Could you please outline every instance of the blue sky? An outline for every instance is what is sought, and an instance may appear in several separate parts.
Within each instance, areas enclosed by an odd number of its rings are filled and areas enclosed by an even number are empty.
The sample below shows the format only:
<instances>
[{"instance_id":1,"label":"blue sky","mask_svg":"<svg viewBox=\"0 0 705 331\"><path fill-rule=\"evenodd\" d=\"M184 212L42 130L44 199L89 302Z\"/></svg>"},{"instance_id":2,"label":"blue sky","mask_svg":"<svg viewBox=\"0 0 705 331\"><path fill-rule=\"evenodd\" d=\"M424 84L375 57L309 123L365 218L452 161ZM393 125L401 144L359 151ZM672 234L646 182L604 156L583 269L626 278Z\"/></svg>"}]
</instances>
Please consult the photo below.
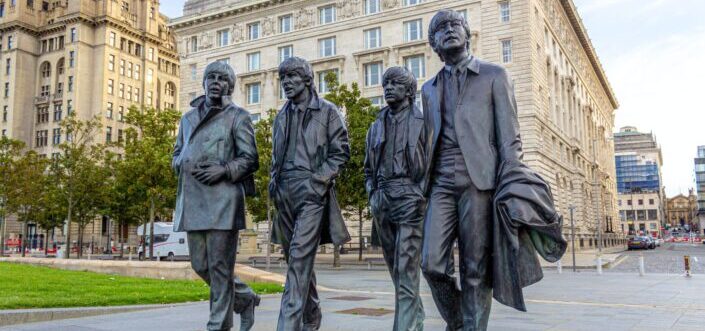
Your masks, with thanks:
<instances>
[{"instance_id":1,"label":"blue sky","mask_svg":"<svg viewBox=\"0 0 705 331\"><path fill-rule=\"evenodd\" d=\"M616 114L615 130L627 125L636 126L639 130L655 134L662 148L664 165L662 170L667 193L670 197L679 193L687 194L687 190L694 187L693 159L696 154L698 145L705 145L705 108L703 104L705 68L705 21L702 17L705 12L705 0L574 0L620 104ZM184 0L164 0L161 5L161 11L169 17L181 17Z\"/></svg>"}]
</instances>

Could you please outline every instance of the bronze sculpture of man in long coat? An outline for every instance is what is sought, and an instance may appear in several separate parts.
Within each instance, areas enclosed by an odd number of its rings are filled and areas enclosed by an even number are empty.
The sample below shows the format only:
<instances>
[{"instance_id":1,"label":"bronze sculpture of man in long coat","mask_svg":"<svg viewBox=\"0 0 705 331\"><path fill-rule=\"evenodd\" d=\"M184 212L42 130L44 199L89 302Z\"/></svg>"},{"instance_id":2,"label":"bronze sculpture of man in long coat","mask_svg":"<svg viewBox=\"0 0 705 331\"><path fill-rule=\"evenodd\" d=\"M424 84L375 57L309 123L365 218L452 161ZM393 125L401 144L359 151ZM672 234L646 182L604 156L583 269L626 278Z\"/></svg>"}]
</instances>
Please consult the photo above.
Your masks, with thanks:
<instances>
[{"instance_id":1,"label":"bronze sculpture of man in long coat","mask_svg":"<svg viewBox=\"0 0 705 331\"><path fill-rule=\"evenodd\" d=\"M252 174L258 169L258 158L252 121L248 112L234 104L230 98L234 89L235 75L233 70L228 64L218 61L208 65L205 70L203 84L207 94L191 101L192 109L182 117L173 156L172 166L178 175L178 188L174 222L175 231L186 231L192 268L210 287L210 318L207 326L208 330L230 330L233 323L233 311L241 315L241 330L250 330L254 322L254 308L259 302L259 297L233 274L237 245L238 231L245 228L245 196L247 189L254 187Z\"/></svg>"},{"instance_id":2,"label":"bronze sculpture of man in long coat","mask_svg":"<svg viewBox=\"0 0 705 331\"><path fill-rule=\"evenodd\" d=\"M272 241L283 246L288 265L286 285L281 304L277 331L319 330L322 316L316 286L316 280L313 268L317 249L320 244L332 243L340 245L351 239L343 221L334 190L334 182L350 155L347 131L343 117L335 105L318 96L314 87L313 72L309 63L299 57L291 57L280 63L279 74L281 84L288 101L273 121L273 149L270 194L277 211L273 222Z\"/></svg>"}]
</instances>

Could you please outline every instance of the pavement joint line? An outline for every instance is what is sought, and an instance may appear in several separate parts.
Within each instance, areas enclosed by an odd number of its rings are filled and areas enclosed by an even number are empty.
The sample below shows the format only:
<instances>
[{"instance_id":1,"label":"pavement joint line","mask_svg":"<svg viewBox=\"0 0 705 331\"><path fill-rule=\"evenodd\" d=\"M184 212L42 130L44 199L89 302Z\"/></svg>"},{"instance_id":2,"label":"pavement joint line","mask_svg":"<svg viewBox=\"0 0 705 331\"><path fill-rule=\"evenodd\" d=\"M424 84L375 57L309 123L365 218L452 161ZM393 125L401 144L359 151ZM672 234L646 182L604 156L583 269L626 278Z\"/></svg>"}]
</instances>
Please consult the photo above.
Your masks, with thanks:
<instances>
[{"instance_id":1,"label":"pavement joint line","mask_svg":"<svg viewBox=\"0 0 705 331\"><path fill-rule=\"evenodd\" d=\"M619 255L621 256L617 258L617 260L612 263L609 264L609 268L608 269L616 268L618 265L627 260L630 256L626 255Z\"/></svg>"},{"instance_id":2,"label":"pavement joint line","mask_svg":"<svg viewBox=\"0 0 705 331\"><path fill-rule=\"evenodd\" d=\"M677 306L651 305L628 304L618 303L603 303L593 302L571 301L550 300L532 299L528 299L525 301L530 302L544 304L580 305L600 307L625 308L638 308L642 309L645 308L649 309L678 310L684 310L688 309L701 311L705 311L705 307Z\"/></svg>"}]
</instances>

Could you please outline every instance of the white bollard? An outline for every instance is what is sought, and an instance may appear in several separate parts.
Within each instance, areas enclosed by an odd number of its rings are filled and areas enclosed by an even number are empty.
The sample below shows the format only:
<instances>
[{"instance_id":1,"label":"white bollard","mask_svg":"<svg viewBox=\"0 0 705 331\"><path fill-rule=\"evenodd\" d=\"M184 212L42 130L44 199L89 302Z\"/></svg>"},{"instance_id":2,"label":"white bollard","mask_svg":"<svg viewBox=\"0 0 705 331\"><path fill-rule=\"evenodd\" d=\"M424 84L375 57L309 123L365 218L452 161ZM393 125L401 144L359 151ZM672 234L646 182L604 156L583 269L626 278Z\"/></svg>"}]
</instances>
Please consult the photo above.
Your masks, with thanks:
<instances>
[{"instance_id":1,"label":"white bollard","mask_svg":"<svg viewBox=\"0 0 705 331\"><path fill-rule=\"evenodd\" d=\"M128 249L128 261L132 261L132 249Z\"/></svg>"},{"instance_id":2,"label":"white bollard","mask_svg":"<svg viewBox=\"0 0 705 331\"><path fill-rule=\"evenodd\" d=\"M602 260L601 256L598 256L596 260L596 267L597 273L598 275L602 275Z\"/></svg>"},{"instance_id":3,"label":"white bollard","mask_svg":"<svg viewBox=\"0 0 705 331\"><path fill-rule=\"evenodd\" d=\"M645 269L644 256L642 255L640 255L639 260L639 274L640 276L644 276L645 274Z\"/></svg>"},{"instance_id":4,"label":"white bollard","mask_svg":"<svg viewBox=\"0 0 705 331\"><path fill-rule=\"evenodd\" d=\"M562 274L562 262L563 261L559 260L557 262L557 270L558 274Z\"/></svg>"}]
</instances>

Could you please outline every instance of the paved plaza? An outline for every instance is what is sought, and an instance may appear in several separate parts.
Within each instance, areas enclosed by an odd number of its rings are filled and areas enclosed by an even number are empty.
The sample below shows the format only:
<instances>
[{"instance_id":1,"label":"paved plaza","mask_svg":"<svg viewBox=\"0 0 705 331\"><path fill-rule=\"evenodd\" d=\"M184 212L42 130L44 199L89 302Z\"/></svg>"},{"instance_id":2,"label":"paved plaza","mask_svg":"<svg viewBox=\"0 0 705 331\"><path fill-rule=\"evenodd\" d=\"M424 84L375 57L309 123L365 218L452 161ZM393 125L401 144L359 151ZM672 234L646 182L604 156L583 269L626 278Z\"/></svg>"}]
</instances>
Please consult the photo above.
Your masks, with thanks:
<instances>
[{"instance_id":1,"label":"paved plaza","mask_svg":"<svg viewBox=\"0 0 705 331\"><path fill-rule=\"evenodd\" d=\"M641 277L634 273L606 273L599 275L592 271L568 272L557 274L555 270L547 270L543 281L526 289L528 312L522 313L494 303L489 330L702 330L705 320L705 302L702 297L705 292L705 275L695 275L689 278L674 274L651 274ZM324 317L321 330L363 331L391 331L393 307L392 285L386 272L378 270L342 270L319 270L318 277L320 284L332 290L321 292ZM201 302L143 311L11 326L0 330L80 330L84 331L95 330L154 330L191 331L204 329L208 310L208 302ZM274 330L280 301L280 295L265 296L258 310L255 330ZM440 316L435 308L426 283L422 281L422 293L427 315L425 330L440 331L444 329Z\"/></svg>"}]
</instances>

